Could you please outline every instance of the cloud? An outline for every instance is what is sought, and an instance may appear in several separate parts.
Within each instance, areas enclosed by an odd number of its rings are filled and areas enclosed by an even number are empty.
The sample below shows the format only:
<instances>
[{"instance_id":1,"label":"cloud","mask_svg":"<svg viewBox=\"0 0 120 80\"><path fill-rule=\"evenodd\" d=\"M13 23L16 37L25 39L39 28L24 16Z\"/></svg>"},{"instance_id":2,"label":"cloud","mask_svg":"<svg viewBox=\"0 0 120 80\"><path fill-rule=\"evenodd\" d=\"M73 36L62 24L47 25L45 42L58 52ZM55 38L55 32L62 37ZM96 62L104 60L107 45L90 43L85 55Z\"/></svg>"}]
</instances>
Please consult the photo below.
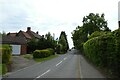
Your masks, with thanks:
<instances>
[{"instance_id":1,"label":"cloud","mask_svg":"<svg viewBox=\"0 0 120 80\"><path fill-rule=\"evenodd\" d=\"M108 20L108 27L113 30L117 29L118 27L118 1L120 0L0 0L0 31L11 32L17 32L20 30L26 30L26 27L30 26L31 27L33 31L39 31L40 34L45 34L48 32L55 33L56 37L59 37L61 31L65 31L68 36L68 39L71 46L72 46L71 33L78 25L82 26L82 21L83 17L87 15L92 12L93 13L100 13L100 14L104 13L105 15L105 19Z\"/></svg>"}]
</instances>

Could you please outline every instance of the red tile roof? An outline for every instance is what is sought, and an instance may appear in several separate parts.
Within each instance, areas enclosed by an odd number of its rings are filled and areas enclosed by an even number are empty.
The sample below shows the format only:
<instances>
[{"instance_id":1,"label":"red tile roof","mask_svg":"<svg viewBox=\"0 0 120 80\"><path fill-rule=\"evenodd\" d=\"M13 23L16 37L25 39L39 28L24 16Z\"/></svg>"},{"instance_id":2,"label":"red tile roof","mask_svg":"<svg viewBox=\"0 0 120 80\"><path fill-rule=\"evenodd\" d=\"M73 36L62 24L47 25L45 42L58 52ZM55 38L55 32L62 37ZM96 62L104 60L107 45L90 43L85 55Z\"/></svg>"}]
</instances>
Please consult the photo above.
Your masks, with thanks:
<instances>
[{"instance_id":1,"label":"red tile roof","mask_svg":"<svg viewBox=\"0 0 120 80\"><path fill-rule=\"evenodd\" d=\"M31 39L33 38L29 35L29 34L25 32L20 30L18 34L21 32L26 38Z\"/></svg>"}]
</instances>

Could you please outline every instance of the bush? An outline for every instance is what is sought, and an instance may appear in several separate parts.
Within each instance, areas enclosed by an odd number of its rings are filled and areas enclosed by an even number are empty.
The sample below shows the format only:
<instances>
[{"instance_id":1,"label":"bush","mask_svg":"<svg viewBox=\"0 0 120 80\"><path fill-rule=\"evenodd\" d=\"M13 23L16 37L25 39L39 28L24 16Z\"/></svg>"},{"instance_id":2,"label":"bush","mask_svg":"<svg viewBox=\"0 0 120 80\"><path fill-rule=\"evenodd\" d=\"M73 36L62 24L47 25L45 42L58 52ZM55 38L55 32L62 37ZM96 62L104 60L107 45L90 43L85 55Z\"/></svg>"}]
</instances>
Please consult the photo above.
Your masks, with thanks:
<instances>
[{"instance_id":1,"label":"bush","mask_svg":"<svg viewBox=\"0 0 120 80\"><path fill-rule=\"evenodd\" d=\"M12 50L10 46L8 45L3 45L2 48L2 63L5 64L10 64L11 63L11 59L12 55L11 52Z\"/></svg>"},{"instance_id":2,"label":"bush","mask_svg":"<svg viewBox=\"0 0 120 80\"><path fill-rule=\"evenodd\" d=\"M7 69L6 64L2 64L2 75L4 75L7 71Z\"/></svg>"},{"instance_id":3,"label":"bush","mask_svg":"<svg viewBox=\"0 0 120 80\"><path fill-rule=\"evenodd\" d=\"M50 48L46 49L49 50L52 55L55 55L55 53L54 49Z\"/></svg>"},{"instance_id":4,"label":"bush","mask_svg":"<svg viewBox=\"0 0 120 80\"><path fill-rule=\"evenodd\" d=\"M119 69L120 69L120 67L118 68L118 67L120 64L119 60L117 59L120 59L120 56L117 55L119 54L115 51L117 51L116 48L116 43L115 36L111 34L106 34L108 35L105 35L97 37L90 39L85 43L83 47L84 49L85 56L87 56L92 62L98 66L103 67L107 69L109 70L107 71L110 71L112 75L117 75L117 77L120 73L120 71L119 73L117 69Z\"/></svg>"},{"instance_id":5,"label":"bush","mask_svg":"<svg viewBox=\"0 0 120 80\"><path fill-rule=\"evenodd\" d=\"M50 51L46 49L44 50L35 50L33 53L33 58L44 58L49 56L52 55Z\"/></svg>"},{"instance_id":6,"label":"bush","mask_svg":"<svg viewBox=\"0 0 120 80\"><path fill-rule=\"evenodd\" d=\"M96 31L92 33L88 38L89 39L96 37L103 36L101 35L111 34L111 32L98 31Z\"/></svg>"}]
</instances>

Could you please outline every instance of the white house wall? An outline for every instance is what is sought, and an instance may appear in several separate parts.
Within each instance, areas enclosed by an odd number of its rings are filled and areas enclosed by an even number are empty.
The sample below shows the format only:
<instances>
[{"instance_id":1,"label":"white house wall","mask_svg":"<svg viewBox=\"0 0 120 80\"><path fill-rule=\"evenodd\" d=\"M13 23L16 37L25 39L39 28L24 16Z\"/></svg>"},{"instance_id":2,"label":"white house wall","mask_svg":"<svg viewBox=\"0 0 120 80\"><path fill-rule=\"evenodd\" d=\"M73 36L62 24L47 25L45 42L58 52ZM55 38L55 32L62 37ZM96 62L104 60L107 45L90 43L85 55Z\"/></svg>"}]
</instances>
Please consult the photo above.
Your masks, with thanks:
<instances>
[{"instance_id":1,"label":"white house wall","mask_svg":"<svg viewBox=\"0 0 120 80\"><path fill-rule=\"evenodd\" d=\"M21 45L11 45L12 47L12 54L15 55L20 55L21 49Z\"/></svg>"}]
</instances>

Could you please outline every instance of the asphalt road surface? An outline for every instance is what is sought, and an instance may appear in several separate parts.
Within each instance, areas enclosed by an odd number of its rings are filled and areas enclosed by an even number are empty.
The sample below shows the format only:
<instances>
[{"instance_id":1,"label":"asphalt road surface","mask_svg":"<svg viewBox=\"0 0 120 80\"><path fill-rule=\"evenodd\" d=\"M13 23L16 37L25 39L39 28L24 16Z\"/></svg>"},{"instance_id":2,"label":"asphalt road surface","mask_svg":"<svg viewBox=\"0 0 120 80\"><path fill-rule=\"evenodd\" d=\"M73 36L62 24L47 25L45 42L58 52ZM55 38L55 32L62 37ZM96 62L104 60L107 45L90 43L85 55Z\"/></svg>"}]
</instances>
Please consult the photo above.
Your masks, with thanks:
<instances>
[{"instance_id":1,"label":"asphalt road surface","mask_svg":"<svg viewBox=\"0 0 120 80\"><path fill-rule=\"evenodd\" d=\"M15 72L13 72L7 75L7 78L33 78L31 79L36 80L40 78L106 78L97 70L83 58L83 56L76 54L79 52L76 50L72 50L70 51L69 51L65 54L64 55L60 55L60 56L51 60L35 64L29 67L19 70Z\"/></svg>"}]
</instances>

